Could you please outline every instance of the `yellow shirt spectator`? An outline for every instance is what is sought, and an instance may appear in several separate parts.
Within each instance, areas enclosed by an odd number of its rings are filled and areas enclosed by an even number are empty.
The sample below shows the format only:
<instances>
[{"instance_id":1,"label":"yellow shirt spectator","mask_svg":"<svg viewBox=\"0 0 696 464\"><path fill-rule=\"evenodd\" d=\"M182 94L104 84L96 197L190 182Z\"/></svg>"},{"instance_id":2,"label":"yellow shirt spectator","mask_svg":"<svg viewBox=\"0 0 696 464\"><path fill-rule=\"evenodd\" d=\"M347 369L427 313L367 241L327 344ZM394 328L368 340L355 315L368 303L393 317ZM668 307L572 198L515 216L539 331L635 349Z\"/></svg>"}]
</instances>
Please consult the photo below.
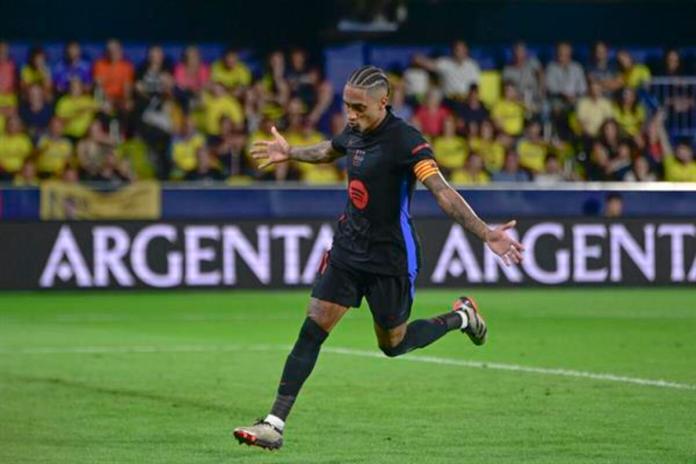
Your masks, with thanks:
<instances>
[{"instance_id":1,"label":"yellow shirt spectator","mask_svg":"<svg viewBox=\"0 0 696 464\"><path fill-rule=\"evenodd\" d=\"M594 99L590 97L583 97L579 99L576 112L578 120L585 132L592 136L597 136L602 124L613 116L614 110L611 103L608 99L601 97Z\"/></svg>"},{"instance_id":2,"label":"yellow shirt spectator","mask_svg":"<svg viewBox=\"0 0 696 464\"><path fill-rule=\"evenodd\" d=\"M679 162L673 155L669 155L664 158L665 179L666 181L675 182L696 182L696 161L692 160L687 164Z\"/></svg>"},{"instance_id":3,"label":"yellow shirt spectator","mask_svg":"<svg viewBox=\"0 0 696 464\"><path fill-rule=\"evenodd\" d=\"M517 150L519 157L521 166L534 172L543 172L544 170L545 159L549 151L549 145L542 141L534 141L525 139L521 139L517 145Z\"/></svg>"},{"instance_id":4,"label":"yellow shirt spectator","mask_svg":"<svg viewBox=\"0 0 696 464\"><path fill-rule=\"evenodd\" d=\"M64 120L64 134L72 137L79 138L84 136L93 120L99 105L94 98L88 95L75 96L68 94L59 99L57 103L55 112L57 116Z\"/></svg>"},{"instance_id":5,"label":"yellow shirt spectator","mask_svg":"<svg viewBox=\"0 0 696 464\"><path fill-rule=\"evenodd\" d=\"M57 177L61 175L67 166L73 154L73 145L66 137L55 138L47 136L42 136L39 140L37 146L38 152L37 169L40 174L48 175Z\"/></svg>"},{"instance_id":6,"label":"yellow shirt spectator","mask_svg":"<svg viewBox=\"0 0 696 464\"><path fill-rule=\"evenodd\" d=\"M210 94L206 93L203 97L205 130L208 135L220 135L220 120L223 116L227 116L236 125L244 124L244 111L237 99L229 95L214 96Z\"/></svg>"},{"instance_id":7,"label":"yellow shirt spectator","mask_svg":"<svg viewBox=\"0 0 696 464\"><path fill-rule=\"evenodd\" d=\"M469 143L470 151L478 153L483 158L485 168L492 172L499 171L503 166L505 155L505 149L502 144L494 140L487 140L478 137L470 139Z\"/></svg>"},{"instance_id":8,"label":"yellow shirt spectator","mask_svg":"<svg viewBox=\"0 0 696 464\"><path fill-rule=\"evenodd\" d=\"M626 86L632 88L636 88L645 86L649 83L651 79L651 75L650 71L648 67L642 64L634 64L631 68L624 72L623 77L624 82Z\"/></svg>"},{"instance_id":9,"label":"yellow shirt spectator","mask_svg":"<svg viewBox=\"0 0 696 464\"><path fill-rule=\"evenodd\" d=\"M214 82L219 82L229 89L233 89L239 86L248 86L251 82L251 72L245 64L239 62L232 68L227 68L221 59L212 64L211 73L211 80Z\"/></svg>"},{"instance_id":10,"label":"yellow shirt spectator","mask_svg":"<svg viewBox=\"0 0 696 464\"><path fill-rule=\"evenodd\" d=\"M187 138L179 137L175 137L172 142L171 150L171 154L175 167L184 172L190 172L198 167L198 153L205 145L205 138L200 134L195 134Z\"/></svg>"},{"instance_id":11,"label":"yellow shirt spectator","mask_svg":"<svg viewBox=\"0 0 696 464\"><path fill-rule=\"evenodd\" d=\"M468 185L482 185L489 184L491 180L489 175L484 171L479 172L476 174L472 174L468 171L461 169L454 172L451 177L451 182L455 184Z\"/></svg>"},{"instance_id":12,"label":"yellow shirt spectator","mask_svg":"<svg viewBox=\"0 0 696 464\"><path fill-rule=\"evenodd\" d=\"M646 111L644 105L638 104L631 110L627 110L617 105L614 106L613 113L614 118L622 129L629 135L634 136L639 133L646 118Z\"/></svg>"},{"instance_id":13,"label":"yellow shirt spectator","mask_svg":"<svg viewBox=\"0 0 696 464\"><path fill-rule=\"evenodd\" d=\"M508 100L500 100L494 104L491 111L491 116L502 131L511 136L517 136L521 134L524 128L524 119L525 111L523 105L517 102Z\"/></svg>"},{"instance_id":14,"label":"yellow shirt spectator","mask_svg":"<svg viewBox=\"0 0 696 464\"><path fill-rule=\"evenodd\" d=\"M21 74L21 79L22 83L28 87L35 84L42 85L42 86L51 81L50 76L50 72L46 69L37 69L26 65L22 67Z\"/></svg>"},{"instance_id":15,"label":"yellow shirt spectator","mask_svg":"<svg viewBox=\"0 0 696 464\"><path fill-rule=\"evenodd\" d=\"M462 168L468 154L468 147L465 138L458 136L443 136L435 138L432 146L438 165L449 170L454 170Z\"/></svg>"},{"instance_id":16,"label":"yellow shirt spectator","mask_svg":"<svg viewBox=\"0 0 696 464\"><path fill-rule=\"evenodd\" d=\"M26 159L31 156L33 148L31 140L28 135L21 133L9 135L8 134L0 135L0 168L7 173L12 174L18 173L21 169Z\"/></svg>"}]
</instances>

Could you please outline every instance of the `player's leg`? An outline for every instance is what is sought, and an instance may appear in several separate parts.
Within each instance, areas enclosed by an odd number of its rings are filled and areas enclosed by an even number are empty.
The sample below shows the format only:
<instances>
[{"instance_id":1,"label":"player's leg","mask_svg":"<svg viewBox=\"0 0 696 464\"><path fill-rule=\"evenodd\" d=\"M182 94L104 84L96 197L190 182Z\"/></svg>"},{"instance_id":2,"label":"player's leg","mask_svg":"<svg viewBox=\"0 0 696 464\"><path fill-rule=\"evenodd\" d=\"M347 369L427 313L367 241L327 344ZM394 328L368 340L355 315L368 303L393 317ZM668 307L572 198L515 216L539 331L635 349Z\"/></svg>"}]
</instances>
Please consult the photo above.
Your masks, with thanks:
<instances>
[{"instance_id":1,"label":"player's leg","mask_svg":"<svg viewBox=\"0 0 696 464\"><path fill-rule=\"evenodd\" d=\"M276 399L272 407L270 414L267 418L275 422L279 419L284 422L287 418L303 384L311 373L316 363L322 345L331 331L347 311L348 307L338 304L312 298L309 305L306 318L301 328L296 342L286 361L281 378Z\"/></svg>"},{"instance_id":2,"label":"player's leg","mask_svg":"<svg viewBox=\"0 0 696 464\"><path fill-rule=\"evenodd\" d=\"M348 271L329 265L323 266L313 290L306 317L301 328L296 342L285 363L275 401L270 412L264 419L249 427L240 427L234 430L234 435L239 442L271 449L276 449L283 445L282 435L287 417L302 386L311 373L316 363L321 346L330 332L350 307L359 307L362 296L359 289L357 276Z\"/></svg>"},{"instance_id":3,"label":"player's leg","mask_svg":"<svg viewBox=\"0 0 696 464\"><path fill-rule=\"evenodd\" d=\"M347 311L348 307L333 303L312 298L309 304L307 315L301 328L297 339L285 363L275 401L269 414L263 419L250 426L236 428L233 433L238 442L270 449L277 449L281 447L283 442L282 436L286 420L302 386L311 373L316 363L322 345L333 328Z\"/></svg>"},{"instance_id":4,"label":"player's leg","mask_svg":"<svg viewBox=\"0 0 696 464\"><path fill-rule=\"evenodd\" d=\"M477 310L473 300L463 297L456 301L452 311L427 319L416 320L408 323L413 299L412 282L408 277L390 276L375 276L369 283L366 295L373 315L375 331L380 349L389 357L395 357L413 350L427 346L453 330L460 329L469 335L476 344L482 344L485 340L486 326ZM476 328L475 337L471 333Z\"/></svg>"}]
</instances>

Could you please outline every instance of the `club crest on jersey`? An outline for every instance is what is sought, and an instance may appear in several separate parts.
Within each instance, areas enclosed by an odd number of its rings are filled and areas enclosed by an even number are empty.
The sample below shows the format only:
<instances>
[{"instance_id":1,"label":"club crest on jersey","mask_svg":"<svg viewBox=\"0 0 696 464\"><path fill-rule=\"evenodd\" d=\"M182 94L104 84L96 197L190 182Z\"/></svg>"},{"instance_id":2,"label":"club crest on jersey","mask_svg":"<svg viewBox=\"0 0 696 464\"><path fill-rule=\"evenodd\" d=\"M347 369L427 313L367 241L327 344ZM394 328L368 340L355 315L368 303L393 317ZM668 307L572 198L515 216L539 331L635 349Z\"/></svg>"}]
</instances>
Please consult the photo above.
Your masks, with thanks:
<instances>
[{"instance_id":1,"label":"club crest on jersey","mask_svg":"<svg viewBox=\"0 0 696 464\"><path fill-rule=\"evenodd\" d=\"M356 167L357 167L361 165L364 159L364 157L366 153L364 150L357 149L352 151L352 165Z\"/></svg>"}]
</instances>

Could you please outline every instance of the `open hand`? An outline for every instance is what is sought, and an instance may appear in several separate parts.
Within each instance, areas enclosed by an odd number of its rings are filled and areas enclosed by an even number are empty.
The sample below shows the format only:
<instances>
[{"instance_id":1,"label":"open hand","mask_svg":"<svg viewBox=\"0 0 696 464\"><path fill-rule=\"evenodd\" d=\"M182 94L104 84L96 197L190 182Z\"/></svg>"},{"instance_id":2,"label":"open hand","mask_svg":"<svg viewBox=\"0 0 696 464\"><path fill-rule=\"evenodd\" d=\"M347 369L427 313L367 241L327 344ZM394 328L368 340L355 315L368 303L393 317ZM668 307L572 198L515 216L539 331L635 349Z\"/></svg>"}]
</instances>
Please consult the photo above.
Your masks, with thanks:
<instances>
[{"instance_id":1,"label":"open hand","mask_svg":"<svg viewBox=\"0 0 696 464\"><path fill-rule=\"evenodd\" d=\"M254 142L250 153L254 159L259 160L266 160L257 167L261 170L273 164L276 164L288 161L290 157L290 146L286 140L277 130L274 125L271 130L275 140L269 141L258 141Z\"/></svg>"},{"instance_id":2,"label":"open hand","mask_svg":"<svg viewBox=\"0 0 696 464\"><path fill-rule=\"evenodd\" d=\"M486 235L485 242L494 253L502 258L503 262L507 265L514 263L519 264L523 258L522 253L524 249L523 245L508 235L507 230L512 228L516 225L516 221L512 220L505 224L488 231Z\"/></svg>"}]
</instances>

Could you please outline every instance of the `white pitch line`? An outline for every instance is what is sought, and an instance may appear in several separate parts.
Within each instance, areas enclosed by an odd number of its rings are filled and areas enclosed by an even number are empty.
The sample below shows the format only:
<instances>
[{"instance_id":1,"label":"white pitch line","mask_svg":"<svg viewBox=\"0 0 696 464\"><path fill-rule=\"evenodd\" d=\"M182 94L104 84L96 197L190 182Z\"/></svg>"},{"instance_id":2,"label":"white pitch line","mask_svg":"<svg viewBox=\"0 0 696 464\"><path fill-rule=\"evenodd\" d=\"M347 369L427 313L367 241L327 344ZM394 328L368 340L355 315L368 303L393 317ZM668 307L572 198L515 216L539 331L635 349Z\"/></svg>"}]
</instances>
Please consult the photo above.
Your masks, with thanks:
<instances>
[{"instance_id":1,"label":"white pitch line","mask_svg":"<svg viewBox=\"0 0 696 464\"><path fill-rule=\"evenodd\" d=\"M502 363L464 360L460 359L418 355L408 355L394 359L401 361L497 370L576 378L584 378L593 380L686 390L696 390L696 385L660 380L648 379L604 373L597 373L567 369L536 367ZM15 349L6 347L0 347L0 355L83 354L163 353L227 352L242 351L267 351L290 350L292 346L284 345L194 345L150 346L99 346L65 347L46 347L24 348ZM370 358L386 359L382 353L371 351L337 347L323 347L322 352L327 353Z\"/></svg>"}]
</instances>

